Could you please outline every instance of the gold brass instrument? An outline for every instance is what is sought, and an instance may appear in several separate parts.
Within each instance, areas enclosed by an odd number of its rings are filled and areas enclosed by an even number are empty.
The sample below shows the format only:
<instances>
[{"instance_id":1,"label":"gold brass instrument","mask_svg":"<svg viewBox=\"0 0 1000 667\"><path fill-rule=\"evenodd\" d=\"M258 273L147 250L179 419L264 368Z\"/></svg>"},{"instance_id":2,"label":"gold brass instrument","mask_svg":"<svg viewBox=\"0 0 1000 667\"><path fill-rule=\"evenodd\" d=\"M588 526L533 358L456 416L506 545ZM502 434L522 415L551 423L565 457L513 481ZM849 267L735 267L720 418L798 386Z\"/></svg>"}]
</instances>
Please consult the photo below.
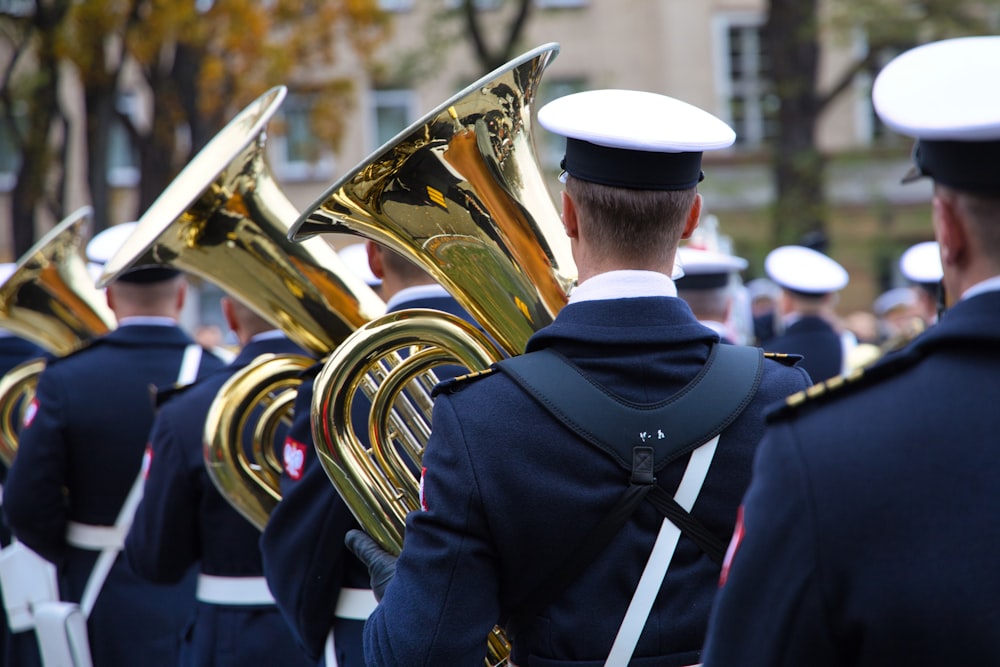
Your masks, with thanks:
<instances>
[{"instance_id":1,"label":"gold brass instrument","mask_svg":"<svg viewBox=\"0 0 1000 667\"><path fill-rule=\"evenodd\" d=\"M126 271L145 266L169 266L213 282L281 330L298 345L319 357L328 353L360 325L385 312L384 302L359 278L353 275L330 245L320 238L297 244L289 239L289 229L300 213L277 186L265 159L266 126L285 98L286 88L278 85L244 108L202 149L143 214L131 236L106 265L98 284L107 284ZM221 494L254 524L262 528L280 493L268 462L228 468L243 455L241 438L226 438L229 431L216 420L246 404L244 397L220 391L206 427L205 458L208 471ZM260 390L263 397L294 388L283 374L269 390ZM290 411L290 399L280 402Z\"/></svg>"},{"instance_id":2,"label":"gold brass instrument","mask_svg":"<svg viewBox=\"0 0 1000 667\"><path fill-rule=\"evenodd\" d=\"M445 287L484 329L488 336L460 319L431 311L404 311L384 316L360 328L334 351L316 380L312 407L313 435L324 468L361 525L387 550L400 553L406 513L419 507L416 473L429 432L431 402L424 396L428 369L443 363L456 363L477 371L506 356L522 353L530 335L550 322L565 303L576 276L568 240L539 166L532 139L532 109L543 71L559 50L551 43L524 54L463 90L392 140L328 190L293 229L293 239L329 232L348 232L379 242L419 265ZM351 421L351 405L359 390L373 401L367 428L371 447L363 446ZM506 664L510 645L497 627L488 639L487 664Z\"/></svg>"},{"instance_id":3,"label":"gold brass instrument","mask_svg":"<svg viewBox=\"0 0 1000 667\"><path fill-rule=\"evenodd\" d=\"M84 250L87 228L92 212L91 207L82 207L61 221L20 258L12 274L0 287L0 326L38 345L56 357L67 355L116 327L116 321L100 290L96 288L88 270ZM17 432L25 409L31 401L40 374L46 365L43 358L26 361L12 369L0 381L0 458L9 467L16 456L18 440Z\"/></svg>"},{"instance_id":4,"label":"gold brass instrument","mask_svg":"<svg viewBox=\"0 0 1000 667\"><path fill-rule=\"evenodd\" d=\"M260 529L266 525L270 512L281 498L279 485L281 464L272 445L277 440L279 427L288 425L300 379L300 373L315 362L312 358L300 355L265 354L258 357L245 368L232 376L220 389L208 412L205 433L205 454L219 459L206 460L206 465L217 488L234 490L225 496L238 511ZM253 458L248 456L241 443L246 433L250 433Z\"/></svg>"}]
</instances>

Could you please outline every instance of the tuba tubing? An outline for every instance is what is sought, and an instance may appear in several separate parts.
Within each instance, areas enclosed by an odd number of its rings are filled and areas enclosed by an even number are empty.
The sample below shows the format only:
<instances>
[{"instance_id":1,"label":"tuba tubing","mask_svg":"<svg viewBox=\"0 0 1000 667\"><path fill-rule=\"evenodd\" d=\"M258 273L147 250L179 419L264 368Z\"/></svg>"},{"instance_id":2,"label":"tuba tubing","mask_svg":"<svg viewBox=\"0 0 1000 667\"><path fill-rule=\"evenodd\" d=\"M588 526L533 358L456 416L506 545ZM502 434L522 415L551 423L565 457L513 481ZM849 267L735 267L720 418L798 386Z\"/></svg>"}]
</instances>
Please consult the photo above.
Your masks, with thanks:
<instances>
[{"instance_id":1,"label":"tuba tubing","mask_svg":"<svg viewBox=\"0 0 1000 667\"><path fill-rule=\"evenodd\" d=\"M95 287L88 269L84 251L85 235L92 213L91 207L82 207L61 221L19 259L12 274L0 287L0 326L40 346L55 357L65 356L115 328L116 321L100 290ZM32 400L39 376L45 367L44 358L26 361L12 369L0 381L0 459L9 467L16 456L19 430L25 410Z\"/></svg>"},{"instance_id":2,"label":"tuba tubing","mask_svg":"<svg viewBox=\"0 0 1000 667\"><path fill-rule=\"evenodd\" d=\"M532 110L542 73L559 49L555 43L527 52L458 93L394 138L335 184L294 224L290 236L298 240L330 232L351 233L382 244L421 267L441 284L474 317L486 334L454 317L428 311L392 313L367 324L338 347L316 379L311 417L315 444L327 474L362 526L389 552L399 553L407 513L417 509L417 471L430 428L430 415L424 412L422 425L407 408L420 394L414 388L430 366L448 361L477 371L506 356L522 353L531 334L550 323L566 302L576 274L568 239L538 163L532 139ZM350 405L359 392L369 393L373 406L366 426L371 448L363 446L356 434L363 430L350 422ZM506 664L510 645L497 627L488 638L487 665ZM410 351L405 360L398 353Z\"/></svg>"},{"instance_id":3,"label":"tuba tubing","mask_svg":"<svg viewBox=\"0 0 1000 667\"><path fill-rule=\"evenodd\" d=\"M385 312L385 304L363 280L352 273L330 244L318 238L300 244L288 240L290 228L300 214L276 183L266 159L267 126L285 98L288 89L276 85L247 106L210 140L142 215L133 233L106 265L98 284L105 285L126 271L145 266L168 266L212 282L259 314L309 353L324 357L359 326ZM244 415L227 415L225 411L237 409L260 413L246 397L255 395L262 401L275 401L274 390L294 392L298 383L285 378L269 389L272 380L255 369L243 369L262 385L239 382L218 393L205 429L204 455L208 472L219 492L254 525L261 527L280 496L276 475L271 474L275 456L269 443L258 441L252 446L265 460L248 463L242 449L244 440L228 426L247 423ZM257 430L259 437L271 432L267 428ZM290 405L294 393L282 399Z\"/></svg>"}]
</instances>

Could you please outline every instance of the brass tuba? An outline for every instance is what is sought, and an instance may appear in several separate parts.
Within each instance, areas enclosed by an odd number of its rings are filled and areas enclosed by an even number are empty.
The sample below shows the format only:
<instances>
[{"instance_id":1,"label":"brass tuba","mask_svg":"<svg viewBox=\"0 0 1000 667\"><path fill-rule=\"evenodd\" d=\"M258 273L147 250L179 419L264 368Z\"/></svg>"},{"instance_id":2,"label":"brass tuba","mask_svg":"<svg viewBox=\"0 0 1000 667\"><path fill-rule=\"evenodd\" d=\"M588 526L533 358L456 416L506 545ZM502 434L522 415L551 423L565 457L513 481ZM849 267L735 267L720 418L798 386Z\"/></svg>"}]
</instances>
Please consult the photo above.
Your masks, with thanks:
<instances>
[{"instance_id":1,"label":"brass tuba","mask_svg":"<svg viewBox=\"0 0 1000 667\"><path fill-rule=\"evenodd\" d=\"M532 140L532 111L542 73L558 52L558 44L547 44L524 54L463 90L397 136L333 186L293 228L293 239L329 232L349 232L379 242L416 263L436 279L474 316L488 336L459 319L432 311L404 311L387 315L360 328L334 351L316 380L312 411L313 435L325 470L361 525L389 552L400 552L407 513L418 508L418 481L415 475L429 432L429 404L420 385L427 370L441 363L456 363L477 371L506 356L522 353L529 336L550 322L565 303L576 272L560 217L545 183ZM371 449L358 440L349 409L359 390L371 396L372 408L367 426ZM487 664L504 664L510 647L499 628L488 637Z\"/></svg>"},{"instance_id":2,"label":"brass tuba","mask_svg":"<svg viewBox=\"0 0 1000 667\"><path fill-rule=\"evenodd\" d=\"M107 284L125 271L145 266L169 266L213 282L266 319L303 348L316 355L326 355L360 325L385 312L384 302L359 278L353 275L330 245L318 238L302 244L289 241L289 228L300 214L274 181L265 156L266 126L285 98L286 88L280 85L266 92L236 115L184 168L141 217L134 231L106 266L98 284ZM240 436L219 423L227 413L245 407L244 397L223 390L217 397L206 424L205 458L209 474L222 495L255 525L262 528L279 497L277 478L280 468L273 456L251 463L244 454ZM256 375L266 383L259 391L260 402L270 402L295 385L284 374L274 377L275 386L268 387L267 376ZM312 359L298 357L280 362L302 368L312 364ZM287 408L274 419L286 414L291 404L287 396L279 402Z\"/></svg>"},{"instance_id":3,"label":"brass tuba","mask_svg":"<svg viewBox=\"0 0 1000 667\"><path fill-rule=\"evenodd\" d=\"M0 326L38 345L56 357L63 356L80 348L93 339L115 328L116 320L88 271L84 250L85 238L92 211L91 207L82 207L61 221L20 258L12 274L0 287ZM34 392L40 374L45 366L45 359L39 358L26 361L12 369L0 379L0 458L8 466L12 464L17 452L19 424Z\"/></svg>"}]
</instances>

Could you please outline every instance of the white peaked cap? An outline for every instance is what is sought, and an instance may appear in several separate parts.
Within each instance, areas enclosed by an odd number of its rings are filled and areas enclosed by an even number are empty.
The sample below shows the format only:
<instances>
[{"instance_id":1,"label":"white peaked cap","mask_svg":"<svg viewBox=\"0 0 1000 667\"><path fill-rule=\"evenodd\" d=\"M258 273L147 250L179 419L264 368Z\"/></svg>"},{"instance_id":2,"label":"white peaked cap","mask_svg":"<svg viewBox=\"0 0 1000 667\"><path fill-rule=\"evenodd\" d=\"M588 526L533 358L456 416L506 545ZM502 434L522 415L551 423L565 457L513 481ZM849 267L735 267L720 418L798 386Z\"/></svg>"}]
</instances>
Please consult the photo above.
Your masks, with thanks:
<instances>
[{"instance_id":1,"label":"white peaked cap","mask_svg":"<svg viewBox=\"0 0 1000 667\"><path fill-rule=\"evenodd\" d=\"M103 265L120 249L137 226L137 222L124 222L107 228L92 237L86 247L86 256L89 261Z\"/></svg>"},{"instance_id":2,"label":"white peaked cap","mask_svg":"<svg viewBox=\"0 0 1000 667\"><path fill-rule=\"evenodd\" d=\"M701 156L703 152L727 148L735 142L735 132L719 118L691 104L661 94L634 90L604 89L571 94L548 103L538 111L538 121L546 129L567 139L563 169L575 178L617 187L640 189L680 190L694 187L701 179Z\"/></svg>"},{"instance_id":3,"label":"white peaked cap","mask_svg":"<svg viewBox=\"0 0 1000 667\"><path fill-rule=\"evenodd\" d=\"M827 255L807 247L793 245L780 247L771 251L765 259L765 270L770 278L781 287L800 293L820 295L835 292L844 288L849 283L849 275L841 265Z\"/></svg>"},{"instance_id":4,"label":"white peaked cap","mask_svg":"<svg viewBox=\"0 0 1000 667\"><path fill-rule=\"evenodd\" d=\"M943 276L939 247L937 241L928 241L916 244L907 249L900 258L899 264L900 270L904 277L915 283L930 284L937 284Z\"/></svg>"}]
</instances>

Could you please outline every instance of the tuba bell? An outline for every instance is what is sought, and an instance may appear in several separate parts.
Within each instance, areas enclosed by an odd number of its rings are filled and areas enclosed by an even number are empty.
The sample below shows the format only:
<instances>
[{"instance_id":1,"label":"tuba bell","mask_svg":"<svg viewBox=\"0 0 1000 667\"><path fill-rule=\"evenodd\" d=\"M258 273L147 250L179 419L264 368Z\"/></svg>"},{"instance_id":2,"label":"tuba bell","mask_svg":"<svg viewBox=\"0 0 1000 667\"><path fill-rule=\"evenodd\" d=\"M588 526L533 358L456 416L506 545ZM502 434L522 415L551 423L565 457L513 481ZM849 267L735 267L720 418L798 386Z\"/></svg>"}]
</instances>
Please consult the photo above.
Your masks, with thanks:
<instances>
[{"instance_id":1,"label":"tuba bell","mask_svg":"<svg viewBox=\"0 0 1000 667\"><path fill-rule=\"evenodd\" d=\"M116 320L88 271L84 250L86 232L92 213L91 207L83 207L62 220L19 259L12 274L0 287L0 327L34 343L56 357L67 355L116 327ZM30 403L40 374L45 366L45 359L39 358L26 361L12 369L0 379L0 458L9 467L16 456L18 441L17 432L25 410Z\"/></svg>"},{"instance_id":2,"label":"tuba bell","mask_svg":"<svg viewBox=\"0 0 1000 667\"><path fill-rule=\"evenodd\" d=\"M199 152L144 213L120 250L107 263L98 284L105 285L127 270L147 266L168 266L213 282L263 317L304 349L318 356L326 355L359 326L384 312L385 305L369 286L352 274L331 246L319 238L301 244L289 240L289 229L300 213L277 186L265 159L266 126L285 98L286 88L278 85L244 108ZM205 430L205 456L207 471L222 495L251 522L262 528L280 495L277 486L278 465L273 456L254 463L245 458L240 437L218 422L226 413L245 407L244 395L234 395L231 389L218 394ZM276 401L275 394L295 388L283 374L275 378L271 387L266 376L255 374L266 386L247 390ZM303 356L283 361L302 368L314 363ZM288 413L291 401L287 397L279 402Z\"/></svg>"},{"instance_id":3,"label":"tuba bell","mask_svg":"<svg viewBox=\"0 0 1000 667\"><path fill-rule=\"evenodd\" d=\"M294 226L292 235L296 240L331 231L358 235L384 245L417 264L444 286L482 327L482 331L460 319L437 311L415 310L390 314L364 325L333 352L315 381L312 411L313 434L319 456L330 479L365 530L390 553L401 551L406 514L419 508L417 471L429 432L431 402L426 399L427 372L437 365L457 363L475 372L508 355L521 354L532 333L549 324L564 305L576 276L569 243L538 163L532 136L533 106L543 71L558 52L558 44L548 44L527 52L463 90L398 135L329 189ZM362 391L373 403L366 428L371 446L361 443L351 419L351 402ZM488 639L486 664L505 664L510 645L497 627Z\"/></svg>"}]
</instances>

